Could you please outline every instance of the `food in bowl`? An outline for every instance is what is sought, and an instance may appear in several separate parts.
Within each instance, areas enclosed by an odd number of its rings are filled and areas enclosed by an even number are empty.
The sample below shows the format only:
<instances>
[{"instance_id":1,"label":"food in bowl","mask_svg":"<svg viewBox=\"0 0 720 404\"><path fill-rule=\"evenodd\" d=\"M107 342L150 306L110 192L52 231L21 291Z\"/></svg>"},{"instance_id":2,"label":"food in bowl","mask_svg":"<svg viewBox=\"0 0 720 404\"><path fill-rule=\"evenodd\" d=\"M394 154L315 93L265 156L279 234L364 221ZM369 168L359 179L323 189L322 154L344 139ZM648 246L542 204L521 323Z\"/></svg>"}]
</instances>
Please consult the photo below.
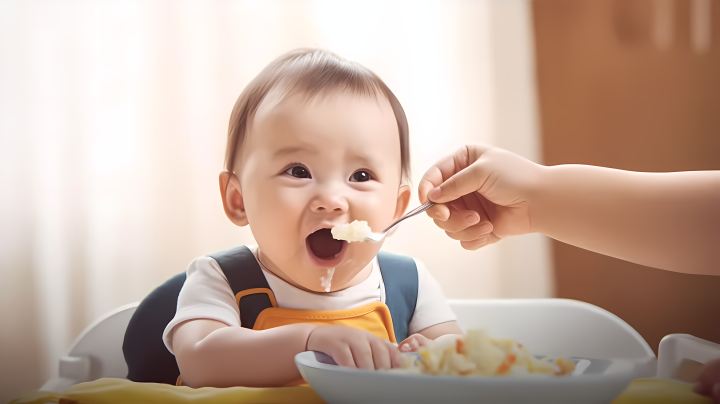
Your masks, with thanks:
<instances>
[{"instance_id":1,"label":"food in bowl","mask_svg":"<svg viewBox=\"0 0 720 404\"><path fill-rule=\"evenodd\" d=\"M567 359L540 359L533 356L529 350L521 344L511 339L490 338L485 331L476 329L468 331L465 337L461 337L450 343L432 343L419 349L416 354L408 355L403 355L403 363L401 369L393 370L414 374L422 374L444 376L512 376L531 375L562 376L571 375L575 368L575 364Z\"/></svg>"}]
</instances>

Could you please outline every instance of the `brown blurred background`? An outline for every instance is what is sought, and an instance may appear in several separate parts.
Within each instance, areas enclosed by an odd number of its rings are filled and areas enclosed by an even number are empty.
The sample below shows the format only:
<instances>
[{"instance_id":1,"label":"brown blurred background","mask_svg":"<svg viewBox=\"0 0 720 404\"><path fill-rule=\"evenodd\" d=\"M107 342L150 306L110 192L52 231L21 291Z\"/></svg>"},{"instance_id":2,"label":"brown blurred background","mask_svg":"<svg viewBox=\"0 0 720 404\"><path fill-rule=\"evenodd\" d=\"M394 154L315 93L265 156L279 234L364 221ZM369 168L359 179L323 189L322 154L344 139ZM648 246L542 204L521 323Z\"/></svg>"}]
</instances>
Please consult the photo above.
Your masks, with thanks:
<instances>
[{"instance_id":1,"label":"brown blurred background","mask_svg":"<svg viewBox=\"0 0 720 404\"><path fill-rule=\"evenodd\" d=\"M534 0L533 7L537 79L544 164L585 164L649 172L707 170L720 170L720 2L707 0ZM678 274L629 263L553 241L556 287L556 296L586 301L611 311L634 327L656 351L661 337L671 333L688 333L720 344L720 277ZM667 237L673 237L673 228L667 228Z\"/></svg>"}]
</instances>

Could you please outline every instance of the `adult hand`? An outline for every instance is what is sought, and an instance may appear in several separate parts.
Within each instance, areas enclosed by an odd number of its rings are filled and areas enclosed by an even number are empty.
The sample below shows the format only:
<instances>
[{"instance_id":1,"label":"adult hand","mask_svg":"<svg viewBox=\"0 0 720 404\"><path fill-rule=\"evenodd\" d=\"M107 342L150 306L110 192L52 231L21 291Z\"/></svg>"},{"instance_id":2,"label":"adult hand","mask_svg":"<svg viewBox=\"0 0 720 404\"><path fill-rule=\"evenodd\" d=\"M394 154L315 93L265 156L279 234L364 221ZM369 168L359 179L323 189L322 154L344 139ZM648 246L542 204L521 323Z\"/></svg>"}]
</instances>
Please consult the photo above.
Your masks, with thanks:
<instances>
[{"instance_id":1,"label":"adult hand","mask_svg":"<svg viewBox=\"0 0 720 404\"><path fill-rule=\"evenodd\" d=\"M510 152L484 145L467 145L438 161L425 173L419 185L419 196L422 203L426 202L428 198L438 204L425 211L449 237L460 241L462 247L468 250L475 250L509 236L532 232L530 216L529 200L538 178L545 168Z\"/></svg>"},{"instance_id":2,"label":"adult hand","mask_svg":"<svg viewBox=\"0 0 720 404\"><path fill-rule=\"evenodd\" d=\"M698 382L694 388L694 392L703 395L711 397L715 403L720 404L720 359L718 359L707 363L699 378Z\"/></svg>"},{"instance_id":3,"label":"adult hand","mask_svg":"<svg viewBox=\"0 0 720 404\"><path fill-rule=\"evenodd\" d=\"M399 367L400 361L399 352L396 346L390 342L382 339L366 331L344 326L319 326L309 334L307 342L307 350L323 352L332 357L337 364L341 366L371 370L388 369Z\"/></svg>"}]
</instances>

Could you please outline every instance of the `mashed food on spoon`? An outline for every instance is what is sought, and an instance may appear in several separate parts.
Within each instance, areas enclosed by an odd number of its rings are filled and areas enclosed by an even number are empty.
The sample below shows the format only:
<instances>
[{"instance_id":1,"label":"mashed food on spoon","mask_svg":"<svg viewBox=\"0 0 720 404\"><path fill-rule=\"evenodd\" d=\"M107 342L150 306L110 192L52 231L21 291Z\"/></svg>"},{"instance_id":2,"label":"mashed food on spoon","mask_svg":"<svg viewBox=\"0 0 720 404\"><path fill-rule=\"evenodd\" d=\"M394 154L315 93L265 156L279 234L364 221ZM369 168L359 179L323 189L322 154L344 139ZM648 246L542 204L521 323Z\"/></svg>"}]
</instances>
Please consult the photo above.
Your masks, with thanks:
<instances>
[{"instance_id":1,"label":"mashed food on spoon","mask_svg":"<svg viewBox=\"0 0 720 404\"><path fill-rule=\"evenodd\" d=\"M513 376L530 375L563 376L572 374L575 368L575 364L567 359L539 359L533 356L527 348L511 339L503 339L491 338L482 330L469 330L464 338L459 338L451 343L432 344L420 348L416 354L403 355L402 368L395 371L417 374L423 374L443 376Z\"/></svg>"},{"instance_id":2,"label":"mashed food on spoon","mask_svg":"<svg viewBox=\"0 0 720 404\"><path fill-rule=\"evenodd\" d=\"M366 237L372 235L372 231L366 221L360 221L356 220L352 222L335 226L331 230L333 238L337 240L344 240L350 242L360 242L364 241Z\"/></svg>"}]
</instances>

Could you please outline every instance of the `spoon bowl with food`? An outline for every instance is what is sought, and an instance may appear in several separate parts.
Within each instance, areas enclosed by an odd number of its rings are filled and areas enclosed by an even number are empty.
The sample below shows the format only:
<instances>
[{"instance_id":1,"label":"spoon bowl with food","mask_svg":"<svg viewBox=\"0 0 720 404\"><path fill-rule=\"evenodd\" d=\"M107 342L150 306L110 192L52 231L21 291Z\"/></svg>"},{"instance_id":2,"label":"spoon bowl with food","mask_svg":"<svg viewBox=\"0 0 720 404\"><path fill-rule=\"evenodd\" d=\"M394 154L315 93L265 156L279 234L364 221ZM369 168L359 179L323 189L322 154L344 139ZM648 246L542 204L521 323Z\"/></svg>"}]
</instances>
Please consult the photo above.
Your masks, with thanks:
<instances>
[{"instance_id":1,"label":"spoon bowl with food","mask_svg":"<svg viewBox=\"0 0 720 404\"><path fill-rule=\"evenodd\" d=\"M334 239L339 240L343 240L349 242L381 242L387 234L396 226L404 220L419 214L434 206L434 202L429 201L412 210L389 226L383 232L374 233L366 221L360 221L356 220L352 222L335 226L331 229L331 233Z\"/></svg>"}]
</instances>

